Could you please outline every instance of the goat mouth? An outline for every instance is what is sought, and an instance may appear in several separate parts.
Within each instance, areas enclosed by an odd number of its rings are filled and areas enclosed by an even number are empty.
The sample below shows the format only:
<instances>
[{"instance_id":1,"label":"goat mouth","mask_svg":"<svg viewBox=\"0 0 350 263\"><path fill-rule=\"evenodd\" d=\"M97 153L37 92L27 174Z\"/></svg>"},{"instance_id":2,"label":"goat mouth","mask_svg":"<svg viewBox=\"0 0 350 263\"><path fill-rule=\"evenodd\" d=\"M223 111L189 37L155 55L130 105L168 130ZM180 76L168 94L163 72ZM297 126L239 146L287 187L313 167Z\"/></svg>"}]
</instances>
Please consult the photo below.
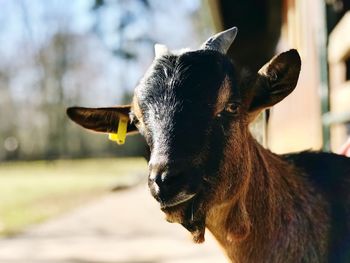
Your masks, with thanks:
<instances>
[{"instance_id":1,"label":"goat mouth","mask_svg":"<svg viewBox=\"0 0 350 263\"><path fill-rule=\"evenodd\" d=\"M191 233L193 241L196 243L200 243L204 242L206 214L201 204L202 203L195 199L198 198L200 194L199 193L195 194L187 195L187 197L178 202L174 202L172 206L162 206L161 210L165 213L167 221L171 223L179 223Z\"/></svg>"},{"instance_id":2,"label":"goat mouth","mask_svg":"<svg viewBox=\"0 0 350 263\"><path fill-rule=\"evenodd\" d=\"M183 193L184 192L177 194L177 195L169 200L162 200L158 201L160 202L161 209L165 209L174 207L184 203L190 200L195 197L196 193L189 194L187 193Z\"/></svg>"}]
</instances>

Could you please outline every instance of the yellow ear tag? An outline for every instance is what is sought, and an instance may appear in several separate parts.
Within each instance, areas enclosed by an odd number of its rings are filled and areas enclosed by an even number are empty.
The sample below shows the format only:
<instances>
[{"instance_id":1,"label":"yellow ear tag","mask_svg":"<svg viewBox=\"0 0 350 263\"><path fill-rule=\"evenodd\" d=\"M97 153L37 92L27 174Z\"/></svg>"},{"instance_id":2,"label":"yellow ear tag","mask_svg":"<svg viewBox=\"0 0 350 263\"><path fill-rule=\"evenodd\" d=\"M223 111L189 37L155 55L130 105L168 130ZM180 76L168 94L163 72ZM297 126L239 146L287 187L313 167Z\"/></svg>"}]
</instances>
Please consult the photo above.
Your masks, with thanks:
<instances>
[{"instance_id":1,"label":"yellow ear tag","mask_svg":"<svg viewBox=\"0 0 350 263\"><path fill-rule=\"evenodd\" d=\"M127 132L128 118L126 117L120 117L119 120L117 133L109 133L109 137L108 135L109 140L114 141L119 145L121 145L125 143L126 134Z\"/></svg>"}]
</instances>

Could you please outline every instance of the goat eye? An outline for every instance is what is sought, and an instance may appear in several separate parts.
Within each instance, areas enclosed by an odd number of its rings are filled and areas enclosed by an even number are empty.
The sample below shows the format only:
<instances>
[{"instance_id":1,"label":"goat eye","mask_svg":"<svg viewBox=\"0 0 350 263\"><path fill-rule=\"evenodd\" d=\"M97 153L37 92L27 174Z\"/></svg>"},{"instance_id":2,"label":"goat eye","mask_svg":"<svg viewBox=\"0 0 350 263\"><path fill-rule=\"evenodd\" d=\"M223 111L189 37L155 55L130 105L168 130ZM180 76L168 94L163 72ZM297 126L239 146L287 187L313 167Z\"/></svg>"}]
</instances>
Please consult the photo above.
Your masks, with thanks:
<instances>
[{"instance_id":1,"label":"goat eye","mask_svg":"<svg viewBox=\"0 0 350 263\"><path fill-rule=\"evenodd\" d=\"M225 112L231 114L237 114L238 112L238 105L234 103L229 103L225 106L224 111Z\"/></svg>"},{"instance_id":2,"label":"goat eye","mask_svg":"<svg viewBox=\"0 0 350 263\"><path fill-rule=\"evenodd\" d=\"M218 114L217 115L218 118L225 117L234 116L238 114L239 110L239 104L237 103L228 103L222 111Z\"/></svg>"}]
</instances>

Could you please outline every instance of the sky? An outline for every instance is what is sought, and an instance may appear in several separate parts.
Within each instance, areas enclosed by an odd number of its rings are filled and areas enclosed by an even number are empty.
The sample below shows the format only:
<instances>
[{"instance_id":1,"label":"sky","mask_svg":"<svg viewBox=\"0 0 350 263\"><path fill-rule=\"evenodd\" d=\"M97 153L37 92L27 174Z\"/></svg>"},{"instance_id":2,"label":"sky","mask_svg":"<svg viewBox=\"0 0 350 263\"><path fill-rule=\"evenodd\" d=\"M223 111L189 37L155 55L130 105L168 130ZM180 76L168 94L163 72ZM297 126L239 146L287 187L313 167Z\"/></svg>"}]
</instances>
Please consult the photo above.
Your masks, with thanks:
<instances>
[{"instance_id":1,"label":"sky","mask_svg":"<svg viewBox=\"0 0 350 263\"><path fill-rule=\"evenodd\" d=\"M192 14L200 9L202 3L198 0L176 0L176 8L173 8L174 1L166 0L148 0L153 9L150 13L139 1L131 0L111 0L97 12L92 12L93 1L87 0L64 1L58 0L0 0L0 55L2 59L0 67L10 67L19 55L25 61L29 61L28 57L43 45L59 30L63 28L68 31L78 35L91 35L91 39L95 39L94 50L91 51L104 58L105 76L105 82L115 81L113 85L105 85L107 94L113 93L113 87L121 83L123 90L132 90L153 58L153 44L136 40L142 38L149 38L153 41L163 43L174 49L199 46L198 33L193 25ZM111 54L116 47L125 49L137 54L137 59L132 62ZM115 28L124 20L129 17L132 22L125 26L122 37ZM98 18L99 24L97 34L93 35L92 31L96 32L96 22ZM110 72L114 77L110 75L106 72ZM16 83L22 83L18 79Z\"/></svg>"},{"instance_id":2,"label":"sky","mask_svg":"<svg viewBox=\"0 0 350 263\"><path fill-rule=\"evenodd\" d=\"M15 50L22 41L26 41L33 45L41 44L57 30L57 19L72 32L80 34L86 33L91 30L96 19L96 17L91 10L94 1L88 0L60 1L61 0L0 0L0 50L5 53L14 52ZM147 14L142 6L136 1L117 1L105 1L113 3L122 3L123 9L116 4L112 4L104 8L102 13L103 27L103 31L106 36L106 41L108 45L113 45L118 37L116 35L115 26L124 14L128 12L137 17L136 22L127 28L125 36L131 39L147 32L156 39L167 44L173 48L179 48L185 45L193 45L195 41L190 38L191 28L189 15L200 8L200 0L187 1L183 0L178 0L176 4L176 8L170 8L169 3L173 4L173 1L167 0L163 1L159 0L150 1L156 9L151 14Z\"/></svg>"}]
</instances>

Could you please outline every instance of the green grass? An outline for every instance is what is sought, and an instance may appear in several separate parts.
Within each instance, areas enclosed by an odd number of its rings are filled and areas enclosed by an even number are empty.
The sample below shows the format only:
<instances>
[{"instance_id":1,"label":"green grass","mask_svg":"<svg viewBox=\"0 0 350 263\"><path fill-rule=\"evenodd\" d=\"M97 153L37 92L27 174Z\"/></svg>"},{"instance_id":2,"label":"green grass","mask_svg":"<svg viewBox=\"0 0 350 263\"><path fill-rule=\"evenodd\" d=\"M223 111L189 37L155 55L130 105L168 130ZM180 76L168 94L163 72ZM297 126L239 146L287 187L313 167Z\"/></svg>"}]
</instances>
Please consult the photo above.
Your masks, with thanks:
<instances>
[{"instance_id":1,"label":"green grass","mask_svg":"<svg viewBox=\"0 0 350 263\"><path fill-rule=\"evenodd\" d=\"M140 158L127 158L123 159L101 159L71 160L23 162L0 163L0 235L10 235L18 233L26 227L57 215L92 199L104 193L108 193L111 189L120 186L131 184L147 174L147 169L146 162Z\"/></svg>"}]
</instances>

